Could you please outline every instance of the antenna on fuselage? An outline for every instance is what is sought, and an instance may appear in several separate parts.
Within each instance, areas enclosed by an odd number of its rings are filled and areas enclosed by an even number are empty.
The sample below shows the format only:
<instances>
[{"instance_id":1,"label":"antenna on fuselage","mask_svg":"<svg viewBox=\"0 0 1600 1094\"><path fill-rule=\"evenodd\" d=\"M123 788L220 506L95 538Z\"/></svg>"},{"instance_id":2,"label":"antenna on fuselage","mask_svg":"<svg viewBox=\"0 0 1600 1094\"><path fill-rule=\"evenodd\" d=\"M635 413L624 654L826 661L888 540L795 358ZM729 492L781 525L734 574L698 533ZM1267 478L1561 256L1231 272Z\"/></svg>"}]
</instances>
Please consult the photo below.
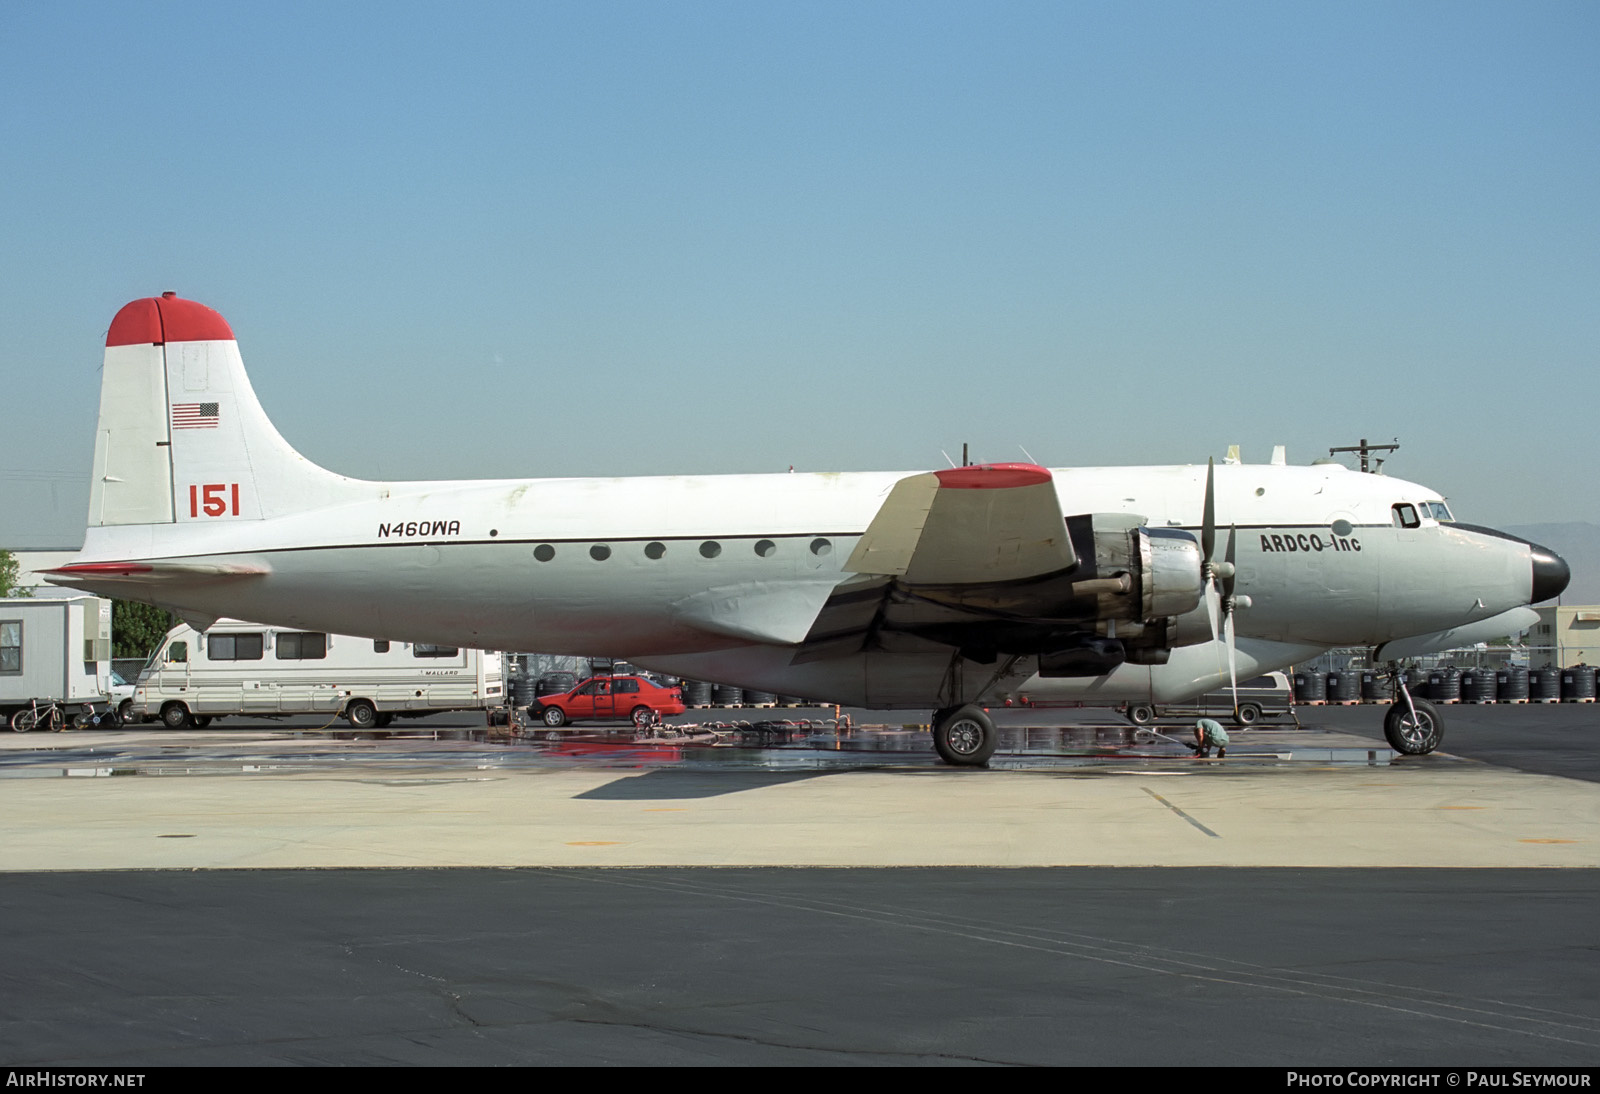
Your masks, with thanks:
<instances>
[{"instance_id":1,"label":"antenna on fuselage","mask_svg":"<svg viewBox=\"0 0 1600 1094\"><path fill-rule=\"evenodd\" d=\"M1373 461L1373 466L1369 467L1369 454L1382 451L1390 452L1397 451L1399 446L1397 437L1394 444L1369 444L1368 439L1362 438L1357 446L1334 447L1329 449L1330 457L1340 453L1346 453L1350 452L1359 453L1359 471L1364 472L1381 473L1381 467L1384 461L1380 459Z\"/></svg>"}]
</instances>

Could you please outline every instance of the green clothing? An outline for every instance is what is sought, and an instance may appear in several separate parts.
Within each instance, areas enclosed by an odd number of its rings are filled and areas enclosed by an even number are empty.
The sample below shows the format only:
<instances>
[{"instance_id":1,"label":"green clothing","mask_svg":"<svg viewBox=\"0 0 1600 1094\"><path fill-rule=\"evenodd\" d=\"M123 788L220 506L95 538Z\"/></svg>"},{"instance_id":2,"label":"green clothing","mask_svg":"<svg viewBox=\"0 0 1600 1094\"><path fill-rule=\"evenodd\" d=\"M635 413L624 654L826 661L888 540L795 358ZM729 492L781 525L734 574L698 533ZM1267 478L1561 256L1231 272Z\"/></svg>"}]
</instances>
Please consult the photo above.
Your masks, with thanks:
<instances>
[{"instance_id":1,"label":"green clothing","mask_svg":"<svg viewBox=\"0 0 1600 1094\"><path fill-rule=\"evenodd\" d=\"M1195 726L1203 733L1203 742L1205 746L1225 747L1230 740L1228 733L1221 724L1211 718L1200 718Z\"/></svg>"}]
</instances>

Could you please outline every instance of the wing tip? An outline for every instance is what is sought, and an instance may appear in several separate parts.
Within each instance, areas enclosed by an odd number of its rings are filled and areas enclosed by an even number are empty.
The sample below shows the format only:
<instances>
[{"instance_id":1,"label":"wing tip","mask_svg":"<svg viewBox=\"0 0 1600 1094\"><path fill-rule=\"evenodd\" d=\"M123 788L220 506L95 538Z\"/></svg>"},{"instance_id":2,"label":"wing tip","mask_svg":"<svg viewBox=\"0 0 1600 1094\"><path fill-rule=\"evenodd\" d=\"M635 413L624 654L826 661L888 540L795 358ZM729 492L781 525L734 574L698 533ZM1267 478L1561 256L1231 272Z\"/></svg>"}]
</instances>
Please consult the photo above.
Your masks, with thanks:
<instances>
[{"instance_id":1,"label":"wing tip","mask_svg":"<svg viewBox=\"0 0 1600 1094\"><path fill-rule=\"evenodd\" d=\"M1048 469L1032 463L997 463L961 467L934 471L941 487L957 489L996 489L1026 487L1050 482L1054 478Z\"/></svg>"}]
</instances>

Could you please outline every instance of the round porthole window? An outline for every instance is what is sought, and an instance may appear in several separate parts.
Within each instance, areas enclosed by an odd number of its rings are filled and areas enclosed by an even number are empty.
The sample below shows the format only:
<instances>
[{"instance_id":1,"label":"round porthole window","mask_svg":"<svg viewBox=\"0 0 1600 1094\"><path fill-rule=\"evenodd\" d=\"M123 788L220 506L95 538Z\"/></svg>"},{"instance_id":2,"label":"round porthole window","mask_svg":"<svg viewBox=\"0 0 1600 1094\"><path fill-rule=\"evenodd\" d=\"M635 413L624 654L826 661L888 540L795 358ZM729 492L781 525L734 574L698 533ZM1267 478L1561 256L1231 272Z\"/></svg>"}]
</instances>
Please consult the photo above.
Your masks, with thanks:
<instances>
[{"instance_id":1,"label":"round porthole window","mask_svg":"<svg viewBox=\"0 0 1600 1094\"><path fill-rule=\"evenodd\" d=\"M811 553L816 556L821 557L831 554L832 548L831 542L825 538L818 538L811 541L809 548Z\"/></svg>"},{"instance_id":2,"label":"round porthole window","mask_svg":"<svg viewBox=\"0 0 1600 1094\"><path fill-rule=\"evenodd\" d=\"M553 546L549 544L539 544L533 551L534 556L538 561L545 562L551 561L555 555L555 550Z\"/></svg>"},{"instance_id":3,"label":"round porthole window","mask_svg":"<svg viewBox=\"0 0 1600 1094\"><path fill-rule=\"evenodd\" d=\"M644 553L648 559L657 560L662 558L666 552L666 548L664 544L660 542L649 542L644 549Z\"/></svg>"},{"instance_id":4,"label":"round porthole window","mask_svg":"<svg viewBox=\"0 0 1600 1094\"><path fill-rule=\"evenodd\" d=\"M757 555L764 558L770 557L775 553L776 547L774 541L763 539L756 542L754 546L754 550Z\"/></svg>"},{"instance_id":5,"label":"round porthole window","mask_svg":"<svg viewBox=\"0 0 1600 1094\"><path fill-rule=\"evenodd\" d=\"M721 545L715 541L704 541L699 548L699 553L704 557L708 559L714 558L719 556L721 552Z\"/></svg>"},{"instance_id":6,"label":"round porthole window","mask_svg":"<svg viewBox=\"0 0 1600 1094\"><path fill-rule=\"evenodd\" d=\"M596 544L590 548L591 558L597 561L605 561L611 556L611 548L603 544Z\"/></svg>"}]
</instances>

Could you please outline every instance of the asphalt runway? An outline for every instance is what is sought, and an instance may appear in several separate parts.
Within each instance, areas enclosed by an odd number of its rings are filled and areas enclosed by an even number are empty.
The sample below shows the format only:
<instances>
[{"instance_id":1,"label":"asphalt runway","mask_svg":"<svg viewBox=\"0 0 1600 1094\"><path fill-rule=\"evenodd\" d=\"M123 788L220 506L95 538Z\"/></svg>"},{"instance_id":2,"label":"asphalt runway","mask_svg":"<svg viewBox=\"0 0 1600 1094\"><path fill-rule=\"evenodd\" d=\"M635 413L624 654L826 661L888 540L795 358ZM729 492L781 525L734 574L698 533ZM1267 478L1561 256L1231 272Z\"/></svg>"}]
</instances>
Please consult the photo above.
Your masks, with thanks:
<instances>
[{"instance_id":1,"label":"asphalt runway","mask_svg":"<svg viewBox=\"0 0 1600 1094\"><path fill-rule=\"evenodd\" d=\"M1444 749L1453 755L1528 772L1600 782L1600 705L1592 704L1449 705L1442 708L1446 729ZM1301 711L1302 720L1379 741L1383 738L1378 706L1308 708Z\"/></svg>"},{"instance_id":2,"label":"asphalt runway","mask_svg":"<svg viewBox=\"0 0 1600 1094\"><path fill-rule=\"evenodd\" d=\"M1381 747L1374 708L1321 708L1236 763L1197 762L1097 721L1076 736L1021 735L1036 751L984 772L939 767L910 730L888 730L886 751L789 748L770 764L696 761L713 749L576 753L481 741L461 719L430 719L440 739L326 739L279 726L221 723L204 734L22 735L0 751L0 902L7 934L0 970L0 1063L26 1067L308 1064L958 1064L1584 1066L1600 1063L1600 964L1594 908L1600 893L1599 719L1593 706L1452 709L1445 755L1394 760ZM1074 712L1004 712L1001 724L1066 722ZM1050 757L1039 741L1086 741L1074 756ZM1370 763L1281 758L1364 754L1383 753Z\"/></svg>"},{"instance_id":3,"label":"asphalt runway","mask_svg":"<svg viewBox=\"0 0 1600 1094\"><path fill-rule=\"evenodd\" d=\"M563 1064L1442 1065L1593 1065L1600 1051L1593 922L1596 882L1592 871L1040 870L574 870L164 871L10 876L0 896L9 936L0 1042L10 1065Z\"/></svg>"}]
</instances>

